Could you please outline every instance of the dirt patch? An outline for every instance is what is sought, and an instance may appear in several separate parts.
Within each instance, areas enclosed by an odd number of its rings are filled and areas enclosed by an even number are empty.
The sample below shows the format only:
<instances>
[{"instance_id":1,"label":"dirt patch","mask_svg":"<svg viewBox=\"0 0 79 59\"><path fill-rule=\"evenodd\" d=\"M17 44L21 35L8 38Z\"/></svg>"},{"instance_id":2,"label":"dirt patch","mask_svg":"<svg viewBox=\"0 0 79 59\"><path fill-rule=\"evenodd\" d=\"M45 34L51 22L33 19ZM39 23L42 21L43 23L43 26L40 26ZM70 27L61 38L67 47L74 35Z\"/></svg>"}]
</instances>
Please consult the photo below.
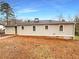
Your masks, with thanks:
<instances>
[{"instance_id":1,"label":"dirt patch","mask_svg":"<svg viewBox=\"0 0 79 59\"><path fill-rule=\"evenodd\" d=\"M0 59L79 59L79 41L67 40L63 40L55 38L45 37L33 37L29 36L31 37L15 36L17 37L6 38L9 40L3 39L5 40L0 40Z\"/></svg>"}]
</instances>

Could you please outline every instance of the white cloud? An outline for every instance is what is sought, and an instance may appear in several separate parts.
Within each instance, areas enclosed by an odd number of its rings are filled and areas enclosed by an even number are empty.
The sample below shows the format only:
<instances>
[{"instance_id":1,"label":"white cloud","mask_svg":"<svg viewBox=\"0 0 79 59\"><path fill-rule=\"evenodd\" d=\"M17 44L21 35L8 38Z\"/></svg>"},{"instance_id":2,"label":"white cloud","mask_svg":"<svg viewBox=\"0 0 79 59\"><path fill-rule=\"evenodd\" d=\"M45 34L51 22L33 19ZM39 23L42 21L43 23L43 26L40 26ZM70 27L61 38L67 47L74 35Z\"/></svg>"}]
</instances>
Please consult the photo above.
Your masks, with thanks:
<instances>
[{"instance_id":1,"label":"white cloud","mask_svg":"<svg viewBox=\"0 0 79 59\"><path fill-rule=\"evenodd\" d=\"M21 20L26 19L28 18L25 16L18 16L15 18L19 19L23 19Z\"/></svg>"},{"instance_id":2,"label":"white cloud","mask_svg":"<svg viewBox=\"0 0 79 59\"><path fill-rule=\"evenodd\" d=\"M39 11L34 9L28 8L24 9L21 9L16 12L20 14L25 13L30 13Z\"/></svg>"},{"instance_id":3,"label":"white cloud","mask_svg":"<svg viewBox=\"0 0 79 59\"><path fill-rule=\"evenodd\" d=\"M42 0L43 2L48 3L67 3L74 0Z\"/></svg>"}]
</instances>

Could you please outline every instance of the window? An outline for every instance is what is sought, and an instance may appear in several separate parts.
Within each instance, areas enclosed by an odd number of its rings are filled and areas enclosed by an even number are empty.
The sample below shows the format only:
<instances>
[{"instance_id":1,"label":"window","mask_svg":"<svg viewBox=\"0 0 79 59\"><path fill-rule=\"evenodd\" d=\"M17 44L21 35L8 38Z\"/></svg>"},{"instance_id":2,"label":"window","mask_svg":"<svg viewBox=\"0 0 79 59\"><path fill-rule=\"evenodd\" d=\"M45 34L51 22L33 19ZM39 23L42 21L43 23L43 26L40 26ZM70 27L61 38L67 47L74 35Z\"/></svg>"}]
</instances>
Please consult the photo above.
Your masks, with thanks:
<instances>
[{"instance_id":1,"label":"window","mask_svg":"<svg viewBox=\"0 0 79 59\"><path fill-rule=\"evenodd\" d=\"M22 30L24 30L24 26L22 26Z\"/></svg>"},{"instance_id":2,"label":"window","mask_svg":"<svg viewBox=\"0 0 79 59\"><path fill-rule=\"evenodd\" d=\"M62 31L63 31L63 27L64 26L60 25L59 30Z\"/></svg>"},{"instance_id":3,"label":"window","mask_svg":"<svg viewBox=\"0 0 79 59\"><path fill-rule=\"evenodd\" d=\"M48 26L45 26L45 29L48 29Z\"/></svg>"},{"instance_id":4,"label":"window","mask_svg":"<svg viewBox=\"0 0 79 59\"><path fill-rule=\"evenodd\" d=\"M34 25L33 27L33 31L36 31L36 27Z\"/></svg>"}]
</instances>

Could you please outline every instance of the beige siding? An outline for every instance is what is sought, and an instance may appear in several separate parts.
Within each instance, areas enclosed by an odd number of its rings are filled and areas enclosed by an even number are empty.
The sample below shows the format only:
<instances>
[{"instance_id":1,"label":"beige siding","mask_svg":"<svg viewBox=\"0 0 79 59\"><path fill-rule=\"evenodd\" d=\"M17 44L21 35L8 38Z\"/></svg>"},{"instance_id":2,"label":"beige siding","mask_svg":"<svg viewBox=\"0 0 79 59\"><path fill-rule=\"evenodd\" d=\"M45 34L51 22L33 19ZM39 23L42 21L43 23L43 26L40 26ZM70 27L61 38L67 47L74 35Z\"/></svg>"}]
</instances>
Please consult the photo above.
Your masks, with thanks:
<instances>
[{"instance_id":1,"label":"beige siding","mask_svg":"<svg viewBox=\"0 0 79 59\"><path fill-rule=\"evenodd\" d=\"M15 34L15 27L5 27L5 34Z\"/></svg>"},{"instance_id":2,"label":"beige siding","mask_svg":"<svg viewBox=\"0 0 79 59\"><path fill-rule=\"evenodd\" d=\"M20 35L27 35L40 36L74 36L74 25L62 25L64 26L63 31L64 32L60 31L59 30L59 26L61 25L48 25L48 30L45 30L45 25L36 25L36 31L33 31L33 26L24 26L24 30L22 30L21 26L18 26L17 29L18 29L17 34Z\"/></svg>"}]
</instances>

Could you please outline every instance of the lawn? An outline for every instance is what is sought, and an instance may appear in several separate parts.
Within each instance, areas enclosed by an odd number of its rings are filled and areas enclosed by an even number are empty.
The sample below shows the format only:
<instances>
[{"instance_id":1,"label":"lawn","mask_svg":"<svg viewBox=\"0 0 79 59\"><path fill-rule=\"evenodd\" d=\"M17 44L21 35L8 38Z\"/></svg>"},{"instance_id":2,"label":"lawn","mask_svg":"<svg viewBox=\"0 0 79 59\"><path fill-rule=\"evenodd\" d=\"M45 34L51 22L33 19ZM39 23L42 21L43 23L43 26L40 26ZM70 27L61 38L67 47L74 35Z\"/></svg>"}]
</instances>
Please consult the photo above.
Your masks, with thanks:
<instances>
[{"instance_id":1,"label":"lawn","mask_svg":"<svg viewBox=\"0 0 79 59\"><path fill-rule=\"evenodd\" d=\"M16 36L17 37L13 37L5 39L0 40L0 59L79 59L79 41L67 40L58 39L54 38L44 37L30 37L32 36L28 37Z\"/></svg>"},{"instance_id":2,"label":"lawn","mask_svg":"<svg viewBox=\"0 0 79 59\"><path fill-rule=\"evenodd\" d=\"M79 40L79 36L75 36L75 39L78 40Z\"/></svg>"}]
</instances>

